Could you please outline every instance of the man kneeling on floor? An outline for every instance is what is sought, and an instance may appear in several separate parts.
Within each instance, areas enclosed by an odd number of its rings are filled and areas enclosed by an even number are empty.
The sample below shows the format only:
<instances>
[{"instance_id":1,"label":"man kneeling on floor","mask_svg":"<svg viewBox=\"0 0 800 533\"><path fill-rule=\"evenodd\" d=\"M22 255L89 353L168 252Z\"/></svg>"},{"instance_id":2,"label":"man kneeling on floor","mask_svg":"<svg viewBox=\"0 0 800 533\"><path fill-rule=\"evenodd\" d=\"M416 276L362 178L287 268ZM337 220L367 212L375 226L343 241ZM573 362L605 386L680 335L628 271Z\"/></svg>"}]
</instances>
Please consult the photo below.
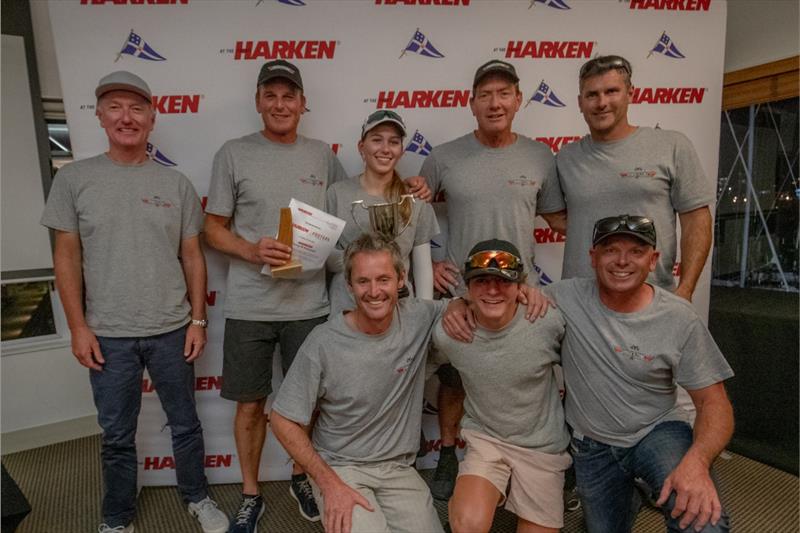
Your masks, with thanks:
<instances>
[{"instance_id":1,"label":"man kneeling on floor","mask_svg":"<svg viewBox=\"0 0 800 533\"><path fill-rule=\"evenodd\" d=\"M518 248L508 241L494 239L478 243L472 248L462 271L477 326L472 342L468 344L454 340L446 334L440 321L433 332L432 365L450 363L460 372L466 394L461 434L467 444L466 458L461 462L454 492L449 504L450 525L454 533L476 533L490 531L496 507L506 502L506 508L518 515L517 533L556 532L563 524L563 492L565 470L572 464L567 449L569 438L553 366L560 361L560 347L566 323L558 309L553 308L531 325L525 318L525 308L517 303L518 294L526 276Z\"/></svg>"},{"instance_id":2,"label":"man kneeling on floor","mask_svg":"<svg viewBox=\"0 0 800 533\"><path fill-rule=\"evenodd\" d=\"M706 533L728 531L729 523L710 473L711 464L727 443L733 431L733 413L722 382L734 374L690 302L646 281L658 263L655 228L651 219L641 216L620 215L601 219L595 223L590 254L596 279L568 279L545 288L567 320L562 356L567 393L565 409L567 422L573 429L571 447L587 528L590 533L630 533L638 509L634 478L640 477L656 492L652 495L664 514L668 531L702 531ZM675 405L676 383L686 388L697 410L694 429L684 420L685 412Z\"/></svg>"},{"instance_id":3,"label":"man kneeling on floor","mask_svg":"<svg viewBox=\"0 0 800 533\"><path fill-rule=\"evenodd\" d=\"M362 235L345 250L345 275L356 304L356 309L332 316L327 323L317 326L304 342L277 395L270 415L275 435L294 460L312 477L314 494L323 517L325 530L330 533L403 531L421 533L442 531L429 489L413 467L419 442L426 356L433 326L445 311L447 301L428 301L406 298L398 302L398 290L404 283L403 261L396 244L374 235ZM311 440L302 428L310 422L315 406L320 410Z\"/></svg>"}]
</instances>

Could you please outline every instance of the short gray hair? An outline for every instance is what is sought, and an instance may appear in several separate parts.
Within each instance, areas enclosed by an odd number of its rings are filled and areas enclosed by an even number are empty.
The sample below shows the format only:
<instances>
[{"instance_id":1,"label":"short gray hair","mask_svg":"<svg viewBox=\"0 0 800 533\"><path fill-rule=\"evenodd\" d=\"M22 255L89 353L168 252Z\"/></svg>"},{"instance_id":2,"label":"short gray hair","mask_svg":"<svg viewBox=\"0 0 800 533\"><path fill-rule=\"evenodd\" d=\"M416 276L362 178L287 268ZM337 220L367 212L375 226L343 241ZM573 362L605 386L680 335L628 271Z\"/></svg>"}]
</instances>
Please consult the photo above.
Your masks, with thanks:
<instances>
[{"instance_id":1,"label":"short gray hair","mask_svg":"<svg viewBox=\"0 0 800 533\"><path fill-rule=\"evenodd\" d=\"M388 252L391 256L394 268L397 273L399 278L403 276L405 268L400 250L398 246L395 242L375 233L363 233L355 240L350 243L345 250L344 255L344 266L345 278L349 284L355 255L359 253L371 253Z\"/></svg>"}]
</instances>

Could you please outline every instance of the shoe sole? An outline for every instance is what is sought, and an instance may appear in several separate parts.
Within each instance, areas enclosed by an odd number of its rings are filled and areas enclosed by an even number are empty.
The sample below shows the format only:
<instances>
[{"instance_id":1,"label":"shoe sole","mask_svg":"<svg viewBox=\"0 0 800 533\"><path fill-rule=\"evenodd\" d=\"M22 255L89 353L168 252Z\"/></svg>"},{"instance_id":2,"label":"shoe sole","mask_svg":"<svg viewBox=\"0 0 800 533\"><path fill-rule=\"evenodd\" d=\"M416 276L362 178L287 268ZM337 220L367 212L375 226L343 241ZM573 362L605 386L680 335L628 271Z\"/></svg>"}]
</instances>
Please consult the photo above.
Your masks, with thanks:
<instances>
[{"instance_id":1,"label":"shoe sole","mask_svg":"<svg viewBox=\"0 0 800 533\"><path fill-rule=\"evenodd\" d=\"M299 499L290 486L289 488L289 492L292 497L297 503L299 512L302 517L308 521L313 522L319 522L321 519L321 515L319 514L315 517L311 517L305 513L299 500Z\"/></svg>"}]
</instances>

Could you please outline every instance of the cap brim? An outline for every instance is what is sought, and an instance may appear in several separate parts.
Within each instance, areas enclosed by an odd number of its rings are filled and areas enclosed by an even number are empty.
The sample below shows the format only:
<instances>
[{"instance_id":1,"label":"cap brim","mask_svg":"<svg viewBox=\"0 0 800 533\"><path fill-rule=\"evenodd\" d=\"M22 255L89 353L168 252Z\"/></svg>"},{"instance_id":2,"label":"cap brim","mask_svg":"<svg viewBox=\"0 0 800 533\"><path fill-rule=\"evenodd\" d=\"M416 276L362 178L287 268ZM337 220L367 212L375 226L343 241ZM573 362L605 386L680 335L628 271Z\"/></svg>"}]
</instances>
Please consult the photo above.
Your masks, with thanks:
<instances>
[{"instance_id":1,"label":"cap brim","mask_svg":"<svg viewBox=\"0 0 800 533\"><path fill-rule=\"evenodd\" d=\"M109 83L97 87L95 93L97 98L99 98L103 95L109 92L118 90L123 91L132 92L141 96L149 101L152 100L152 95L141 88L130 84L120 83Z\"/></svg>"},{"instance_id":2,"label":"cap brim","mask_svg":"<svg viewBox=\"0 0 800 533\"><path fill-rule=\"evenodd\" d=\"M640 234L626 229L618 229L618 230L608 233L597 239L593 243L593 247L599 244L610 237L622 235L626 235L635 238L640 241L651 246L656 247L656 242L653 242Z\"/></svg>"},{"instance_id":3,"label":"cap brim","mask_svg":"<svg viewBox=\"0 0 800 533\"><path fill-rule=\"evenodd\" d=\"M362 133L362 140L366 135L367 133L376 127L382 124L389 123L393 124L400 128L402 133L402 137L406 137L407 133L405 126L403 123L392 118L383 118L376 122L364 125Z\"/></svg>"},{"instance_id":4,"label":"cap brim","mask_svg":"<svg viewBox=\"0 0 800 533\"><path fill-rule=\"evenodd\" d=\"M482 73L474 80L473 87L477 87L486 77L493 74L497 75L501 75L509 79L514 83L518 83L520 81L518 76L507 70L502 68L493 68L495 69L490 69Z\"/></svg>"}]
</instances>

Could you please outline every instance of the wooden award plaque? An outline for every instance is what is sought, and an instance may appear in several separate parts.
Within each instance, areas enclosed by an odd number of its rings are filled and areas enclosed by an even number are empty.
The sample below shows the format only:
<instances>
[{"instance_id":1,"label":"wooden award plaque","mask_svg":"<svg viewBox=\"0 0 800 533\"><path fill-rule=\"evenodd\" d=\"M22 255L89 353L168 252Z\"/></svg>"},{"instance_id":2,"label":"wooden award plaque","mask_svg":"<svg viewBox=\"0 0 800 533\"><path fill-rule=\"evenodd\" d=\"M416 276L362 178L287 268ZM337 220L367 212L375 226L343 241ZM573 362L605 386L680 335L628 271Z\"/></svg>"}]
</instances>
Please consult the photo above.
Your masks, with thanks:
<instances>
[{"instance_id":1,"label":"wooden award plaque","mask_svg":"<svg viewBox=\"0 0 800 533\"><path fill-rule=\"evenodd\" d=\"M288 246L293 246L293 230L291 208L281 208L278 235L276 240ZM285 265L277 266L272 266L271 271L274 278L291 278L302 271L302 267L301 263L292 257Z\"/></svg>"}]
</instances>

